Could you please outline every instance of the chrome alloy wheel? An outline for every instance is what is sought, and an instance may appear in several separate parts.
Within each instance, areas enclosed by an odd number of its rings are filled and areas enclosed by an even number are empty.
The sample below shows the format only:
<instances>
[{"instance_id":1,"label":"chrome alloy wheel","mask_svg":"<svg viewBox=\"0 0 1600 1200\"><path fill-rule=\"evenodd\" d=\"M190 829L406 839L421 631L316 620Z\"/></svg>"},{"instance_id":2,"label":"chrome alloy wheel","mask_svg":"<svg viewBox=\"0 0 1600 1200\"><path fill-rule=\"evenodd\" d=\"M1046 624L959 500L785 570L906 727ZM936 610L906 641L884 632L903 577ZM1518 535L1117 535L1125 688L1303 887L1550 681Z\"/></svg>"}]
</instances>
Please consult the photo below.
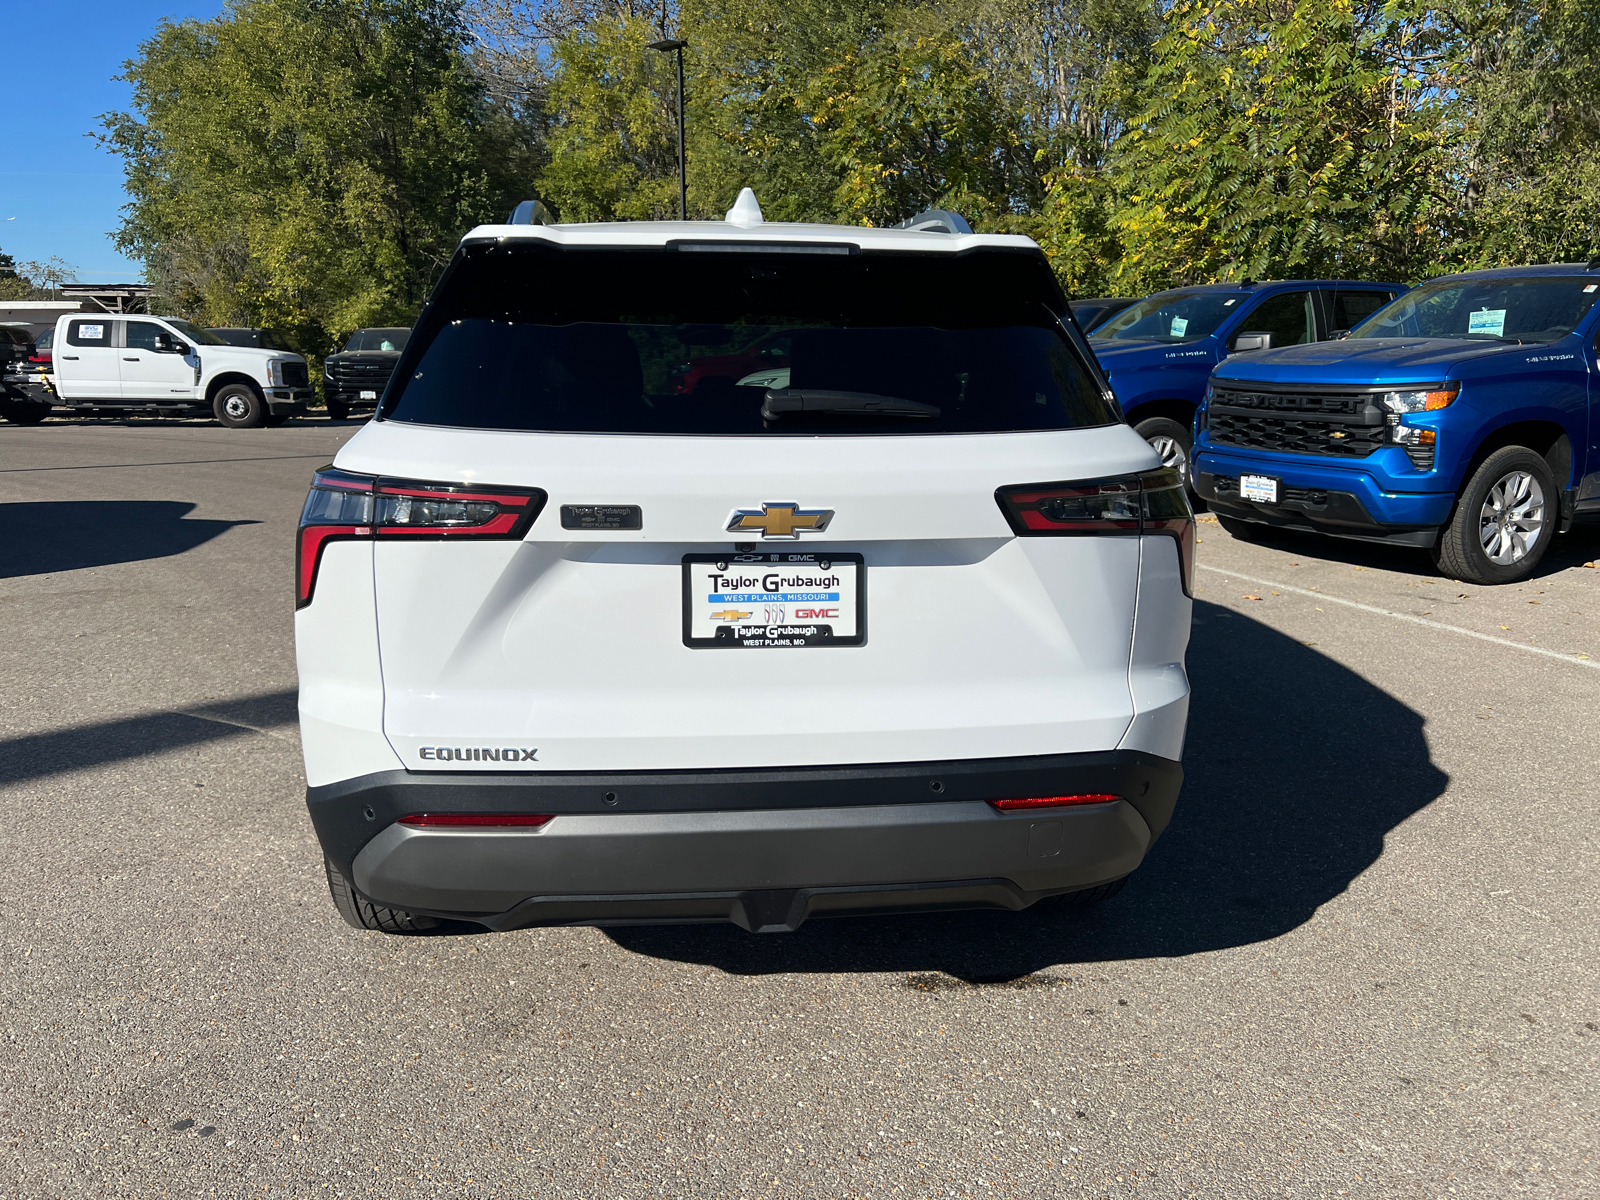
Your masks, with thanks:
<instances>
[{"instance_id":1,"label":"chrome alloy wheel","mask_svg":"<svg viewBox=\"0 0 1600 1200\"><path fill-rule=\"evenodd\" d=\"M236 393L227 397L223 405L224 412L230 418L236 420L243 420L248 416L250 409L248 402L244 397Z\"/></svg>"},{"instance_id":2,"label":"chrome alloy wheel","mask_svg":"<svg viewBox=\"0 0 1600 1200\"><path fill-rule=\"evenodd\" d=\"M1490 561L1501 566L1514 565L1527 557L1537 543L1545 524L1545 498L1540 482L1527 472L1516 469L1502 477L1488 491L1479 516L1481 546Z\"/></svg>"},{"instance_id":3,"label":"chrome alloy wheel","mask_svg":"<svg viewBox=\"0 0 1600 1200\"><path fill-rule=\"evenodd\" d=\"M1187 485L1189 477L1189 462L1184 446L1175 438L1164 435L1157 435L1147 439L1149 443L1157 452L1160 457L1162 467L1177 469L1183 482Z\"/></svg>"}]
</instances>

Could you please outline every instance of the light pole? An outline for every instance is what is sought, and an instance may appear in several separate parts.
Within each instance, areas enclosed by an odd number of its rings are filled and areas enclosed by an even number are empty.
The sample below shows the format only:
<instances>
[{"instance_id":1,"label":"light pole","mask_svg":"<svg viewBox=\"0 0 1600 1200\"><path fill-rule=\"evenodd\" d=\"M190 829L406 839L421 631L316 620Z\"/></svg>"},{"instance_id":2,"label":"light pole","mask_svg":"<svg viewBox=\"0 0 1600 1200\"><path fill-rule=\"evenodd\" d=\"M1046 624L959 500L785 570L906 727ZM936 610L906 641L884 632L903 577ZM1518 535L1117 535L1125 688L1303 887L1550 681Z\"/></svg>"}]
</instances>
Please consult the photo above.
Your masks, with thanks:
<instances>
[{"instance_id":1,"label":"light pole","mask_svg":"<svg viewBox=\"0 0 1600 1200\"><path fill-rule=\"evenodd\" d=\"M680 201L679 212L680 220L687 220L687 203L684 98L684 79L683 52L687 44L683 39L664 39L648 43L648 48L656 51L676 53L677 88L678 166L680 181Z\"/></svg>"}]
</instances>

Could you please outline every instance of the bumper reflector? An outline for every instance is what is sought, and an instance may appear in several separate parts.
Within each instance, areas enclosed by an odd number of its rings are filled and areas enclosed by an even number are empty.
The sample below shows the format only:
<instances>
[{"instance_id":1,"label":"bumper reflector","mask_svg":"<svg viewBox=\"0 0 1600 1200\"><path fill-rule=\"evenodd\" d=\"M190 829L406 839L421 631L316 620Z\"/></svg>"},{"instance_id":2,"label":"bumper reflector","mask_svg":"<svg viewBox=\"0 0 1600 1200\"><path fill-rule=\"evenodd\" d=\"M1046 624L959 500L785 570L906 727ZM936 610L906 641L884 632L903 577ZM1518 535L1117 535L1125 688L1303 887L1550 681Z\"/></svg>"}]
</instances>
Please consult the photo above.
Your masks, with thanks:
<instances>
[{"instance_id":1,"label":"bumper reflector","mask_svg":"<svg viewBox=\"0 0 1600 1200\"><path fill-rule=\"evenodd\" d=\"M553 819L553 814L473 813L420 813L400 817L398 823L414 826L437 827L540 827Z\"/></svg>"},{"instance_id":2,"label":"bumper reflector","mask_svg":"<svg viewBox=\"0 0 1600 1200\"><path fill-rule=\"evenodd\" d=\"M998 799L988 801L992 806L1001 811L1024 810L1106 803L1122 800L1121 796L1110 794L1080 794L1060 796Z\"/></svg>"}]
</instances>

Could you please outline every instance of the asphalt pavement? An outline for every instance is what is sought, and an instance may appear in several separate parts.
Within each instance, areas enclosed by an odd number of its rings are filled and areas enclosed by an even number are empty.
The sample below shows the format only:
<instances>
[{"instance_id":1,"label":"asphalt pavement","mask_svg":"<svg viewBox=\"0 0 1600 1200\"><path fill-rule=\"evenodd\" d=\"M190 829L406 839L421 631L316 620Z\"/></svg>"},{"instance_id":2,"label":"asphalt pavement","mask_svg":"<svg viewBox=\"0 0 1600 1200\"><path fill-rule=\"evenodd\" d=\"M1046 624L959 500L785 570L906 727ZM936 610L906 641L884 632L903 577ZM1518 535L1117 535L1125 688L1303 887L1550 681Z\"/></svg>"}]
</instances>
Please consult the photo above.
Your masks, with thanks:
<instances>
[{"instance_id":1,"label":"asphalt pavement","mask_svg":"<svg viewBox=\"0 0 1600 1200\"><path fill-rule=\"evenodd\" d=\"M754 937L732 926L535 930L401 938L349 930L333 911L306 811L294 718L291 541L310 472L357 430L354 421L230 432L207 422L50 422L31 429L0 424L0 1027L0 1195L23 1197L1315 1197L1600 1196L1600 930L1596 881L1600 620L1600 532L1565 534L1536 580L1493 590L1437 577L1420 553L1303 537L1251 545L1203 523L1185 786L1173 825L1120 897L1084 915L994 914L814 921L792 935Z\"/></svg>"}]
</instances>

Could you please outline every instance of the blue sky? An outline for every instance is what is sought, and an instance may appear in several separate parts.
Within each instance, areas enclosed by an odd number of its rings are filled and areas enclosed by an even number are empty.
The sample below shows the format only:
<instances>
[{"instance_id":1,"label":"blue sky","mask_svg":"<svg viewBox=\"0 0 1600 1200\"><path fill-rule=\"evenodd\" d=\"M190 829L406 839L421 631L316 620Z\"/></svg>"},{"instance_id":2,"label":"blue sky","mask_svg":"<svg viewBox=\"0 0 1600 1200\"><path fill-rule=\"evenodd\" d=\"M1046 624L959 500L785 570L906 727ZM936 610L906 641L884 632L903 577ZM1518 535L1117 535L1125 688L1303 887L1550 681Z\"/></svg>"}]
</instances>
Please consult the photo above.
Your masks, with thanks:
<instances>
[{"instance_id":1,"label":"blue sky","mask_svg":"<svg viewBox=\"0 0 1600 1200\"><path fill-rule=\"evenodd\" d=\"M0 0L8 63L0 73L0 110L8 118L0 123L0 248L20 262L57 256L75 268L81 282L137 281L142 267L118 254L109 235L118 226L125 198L120 160L101 150L87 133L100 131L99 114L131 107L130 87L113 79L163 18L212 17L223 8L221 0Z\"/></svg>"}]
</instances>

